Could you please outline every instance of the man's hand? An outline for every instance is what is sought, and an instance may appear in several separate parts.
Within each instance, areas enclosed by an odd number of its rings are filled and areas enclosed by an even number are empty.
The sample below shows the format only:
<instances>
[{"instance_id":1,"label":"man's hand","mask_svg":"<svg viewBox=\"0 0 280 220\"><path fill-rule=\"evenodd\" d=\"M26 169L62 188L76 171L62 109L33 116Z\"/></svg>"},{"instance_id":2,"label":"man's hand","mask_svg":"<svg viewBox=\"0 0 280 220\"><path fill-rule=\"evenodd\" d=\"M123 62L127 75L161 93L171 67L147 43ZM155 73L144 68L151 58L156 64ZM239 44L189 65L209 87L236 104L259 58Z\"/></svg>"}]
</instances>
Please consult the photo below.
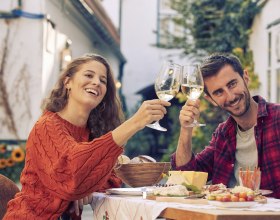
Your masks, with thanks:
<instances>
[{"instance_id":1,"label":"man's hand","mask_svg":"<svg viewBox=\"0 0 280 220\"><path fill-rule=\"evenodd\" d=\"M198 100L188 100L182 108L180 112L179 118L181 126L182 127L186 128L187 127L194 121L195 118L196 120L199 118L200 112L199 110L200 100L196 99Z\"/></svg>"},{"instance_id":2,"label":"man's hand","mask_svg":"<svg viewBox=\"0 0 280 220\"><path fill-rule=\"evenodd\" d=\"M189 162L191 160L192 152L192 133L193 127L188 127L189 125L193 123L194 119L196 119L197 120L200 114L199 109L200 100L188 100L182 108L180 112L179 118L181 126L180 134L176 151L176 166L182 166Z\"/></svg>"}]
</instances>

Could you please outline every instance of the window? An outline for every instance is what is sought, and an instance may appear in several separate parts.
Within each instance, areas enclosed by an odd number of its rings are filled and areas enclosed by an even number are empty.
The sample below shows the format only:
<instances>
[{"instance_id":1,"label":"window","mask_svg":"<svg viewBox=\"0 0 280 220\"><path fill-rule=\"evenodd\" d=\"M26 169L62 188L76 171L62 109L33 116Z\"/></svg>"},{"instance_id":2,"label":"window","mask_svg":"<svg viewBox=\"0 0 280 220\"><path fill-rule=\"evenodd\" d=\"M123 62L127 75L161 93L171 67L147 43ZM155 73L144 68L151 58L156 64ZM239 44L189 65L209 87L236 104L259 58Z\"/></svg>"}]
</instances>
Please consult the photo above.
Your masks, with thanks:
<instances>
[{"instance_id":1,"label":"window","mask_svg":"<svg viewBox=\"0 0 280 220\"><path fill-rule=\"evenodd\" d=\"M174 46L174 42L176 37L181 38L185 36L185 31L183 27L182 26L175 23L174 20L180 18L178 14L175 10L172 9L171 4L171 0L158 0L159 5L158 18L157 42L158 47L159 46L166 46L164 47Z\"/></svg>"},{"instance_id":2,"label":"window","mask_svg":"<svg viewBox=\"0 0 280 220\"><path fill-rule=\"evenodd\" d=\"M267 90L268 100L272 102L276 102L279 103L280 101L280 18L279 18L267 26L268 32L268 56L267 77Z\"/></svg>"},{"instance_id":3,"label":"window","mask_svg":"<svg viewBox=\"0 0 280 220\"><path fill-rule=\"evenodd\" d=\"M270 68L271 64L271 32L269 32L268 37L268 65Z\"/></svg>"},{"instance_id":4,"label":"window","mask_svg":"<svg viewBox=\"0 0 280 220\"><path fill-rule=\"evenodd\" d=\"M169 0L161 0L160 3L160 9L163 10L170 10L171 8L171 1Z\"/></svg>"},{"instance_id":5,"label":"window","mask_svg":"<svg viewBox=\"0 0 280 220\"><path fill-rule=\"evenodd\" d=\"M267 72L267 96L269 102L271 99L271 72L269 69Z\"/></svg>"},{"instance_id":6,"label":"window","mask_svg":"<svg viewBox=\"0 0 280 220\"><path fill-rule=\"evenodd\" d=\"M276 58L278 63L280 63L280 30L279 30L276 35Z\"/></svg>"}]
</instances>

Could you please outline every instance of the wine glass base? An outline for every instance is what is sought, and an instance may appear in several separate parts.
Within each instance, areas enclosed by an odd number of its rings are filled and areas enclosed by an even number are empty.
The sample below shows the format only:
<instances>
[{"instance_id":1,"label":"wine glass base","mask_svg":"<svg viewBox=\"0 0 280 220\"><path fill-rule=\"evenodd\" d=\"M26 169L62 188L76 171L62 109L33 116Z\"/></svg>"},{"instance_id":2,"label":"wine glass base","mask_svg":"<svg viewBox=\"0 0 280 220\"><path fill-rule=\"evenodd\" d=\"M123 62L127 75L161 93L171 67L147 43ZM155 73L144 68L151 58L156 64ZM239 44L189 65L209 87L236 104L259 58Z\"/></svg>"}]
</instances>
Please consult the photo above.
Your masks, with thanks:
<instances>
[{"instance_id":1,"label":"wine glass base","mask_svg":"<svg viewBox=\"0 0 280 220\"><path fill-rule=\"evenodd\" d=\"M163 131L167 131L167 129L163 127L162 128L159 124L153 123L155 124L149 124L145 126L156 130Z\"/></svg>"}]
</instances>

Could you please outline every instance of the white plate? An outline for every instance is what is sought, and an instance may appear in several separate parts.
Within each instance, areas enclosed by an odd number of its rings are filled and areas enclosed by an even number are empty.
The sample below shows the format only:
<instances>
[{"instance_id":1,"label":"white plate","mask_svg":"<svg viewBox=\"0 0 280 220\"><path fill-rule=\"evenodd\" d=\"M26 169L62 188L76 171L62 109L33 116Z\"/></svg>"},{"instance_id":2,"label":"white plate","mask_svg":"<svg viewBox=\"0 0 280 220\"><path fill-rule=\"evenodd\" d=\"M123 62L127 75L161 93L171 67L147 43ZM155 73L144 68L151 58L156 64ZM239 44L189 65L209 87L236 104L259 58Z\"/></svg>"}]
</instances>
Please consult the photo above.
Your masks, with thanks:
<instances>
[{"instance_id":1,"label":"white plate","mask_svg":"<svg viewBox=\"0 0 280 220\"><path fill-rule=\"evenodd\" d=\"M107 189L106 192L110 194L121 195L129 195L138 196L142 196L142 194L145 189L146 188L146 192L149 193L150 193L154 190L151 188L143 187L138 187L140 188L115 188Z\"/></svg>"},{"instance_id":2,"label":"white plate","mask_svg":"<svg viewBox=\"0 0 280 220\"><path fill-rule=\"evenodd\" d=\"M216 207L231 208L248 208L253 206L257 204L258 203L254 201L240 202L226 202L214 201L210 201L209 199L208 203L211 205L218 206Z\"/></svg>"},{"instance_id":3,"label":"white plate","mask_svg":"<svg viewBox=\"0 0 280 220\"><path fill-rule=\"evenodd\" d=\"M273 193L273 191L272 190L260 189L259 192L263 195L269 195Z\"/></svg>"}]
</instances>

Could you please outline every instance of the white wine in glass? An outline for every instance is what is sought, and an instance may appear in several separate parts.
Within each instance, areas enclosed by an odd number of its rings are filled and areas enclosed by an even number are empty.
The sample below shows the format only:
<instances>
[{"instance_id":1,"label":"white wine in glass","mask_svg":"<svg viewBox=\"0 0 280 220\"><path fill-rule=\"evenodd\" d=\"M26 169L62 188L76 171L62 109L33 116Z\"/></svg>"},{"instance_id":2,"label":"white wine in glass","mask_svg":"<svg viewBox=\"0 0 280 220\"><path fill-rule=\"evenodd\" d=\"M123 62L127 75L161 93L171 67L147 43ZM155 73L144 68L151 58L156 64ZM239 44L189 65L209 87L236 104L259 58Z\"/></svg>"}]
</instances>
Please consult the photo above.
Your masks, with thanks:
<instances>
[{"instance_id":1,"label":"white wine in glass","mask_svg":"<svg viewBox=\"0 0 280 220\"><path fill-rule=\"evenodd\" d=\"M196 85L182 84L181 87L181 89L184 95L189 99L195 100L199 98L202 93L204 88L203 87L203 86Z\"/></svg>"},{"instance_id":2,"label":"white wine in glass","mask_svg":"<svg viewBox=\"0 0 280 220\"><path fill-rule=\"evenodd\" d=\"M173 90L166 90L162 91L157 91L156 93L159 99L161 100L168 101L172 99L178 92L179 91Z\"/></svg>"},{"instance_id":3,"label":"white wine in glass","mask_svg":"<svg viewBox=\"0 0 280 220\"><path fill-rule=\"evenodd\" d=\"M182 69L181 89L183 93L187 98L192 100L196 100L200 97L203 92L204 88L204 84L202 75L200 69L198 65L184 65ZM198 123L196 119L194 119L193 123L188 126L188 127L205 126L205 124L202 124Z\"/></svg>"},{"instance_id":4,"label":"white wine in glass","mask_svg":"<svg viewBox=\"0 0 280 220\"><path fill-rule=\"evenodd\" d=\"M180 77L182 68L180 65L167 61L165 61L161 67L161 68L157 76L155 83L155 90L157 95L160 100L169 101L179 92L180 84ZM148 127L158 130L163 131L167 131L167 129L163 127L159 124L159 121L154 122L156 123L145 125Z\"/></svg>"}]
</instances>

